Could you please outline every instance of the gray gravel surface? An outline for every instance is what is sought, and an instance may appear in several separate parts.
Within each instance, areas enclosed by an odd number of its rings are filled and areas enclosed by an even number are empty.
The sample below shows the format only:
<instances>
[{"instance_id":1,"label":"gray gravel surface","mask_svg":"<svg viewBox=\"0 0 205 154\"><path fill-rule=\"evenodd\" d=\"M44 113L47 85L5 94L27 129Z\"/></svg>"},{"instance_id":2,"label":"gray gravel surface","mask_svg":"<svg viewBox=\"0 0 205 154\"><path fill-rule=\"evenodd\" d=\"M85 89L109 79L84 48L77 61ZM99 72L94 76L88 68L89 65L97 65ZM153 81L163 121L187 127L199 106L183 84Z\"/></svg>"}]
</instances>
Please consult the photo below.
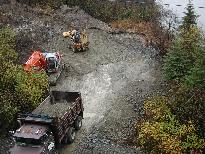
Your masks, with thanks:
<instances>
[{"instance_id":1,"label":"gray gravel surface","mask_svg":"<svg viewBox=\"0 0 205 154\"><path fill-rule=\"evenodd\" d=\"M36 9L16 5L13 10L6 5L0 7L3 11L7 19L7 23L13 26L17 33L19 44L17 48L20 53L20 61L23 62L30 53L29 51L38 47L51 51L59 51L63 53L63 57L66 64L66 69L60 79L56 87L51 88L56 90L81 91L85 109L82 129L77 134L75 142L71 145L67 145L60 149L60 153L65 154L71 153L76 154L92 153L95 154L100 153L105 154L120 153L141 153L139 149L134 146L135 132L134 126L139 116L141 106L144 99L150 95L157 92L163 91L165 84L162 78L160 59L158 52L151 47L145 48L140 41L140 37L134 34L116 34L114 35L107 33L113 30L108 25L88 15L83 11L76 8L69 8L64 6L59 10L53 12L47 15ZM69 48L69 40L62 37L62 33L67 30L68 26L73 23L79 27L87 27L89 36L90 45L89 50L85 52L73 53Z\"/></svg>"},{"instance_id":2,"label":"gray gravel surface","mask_svg":"<svg viewBox=\"0 0 205 154\"><path fill-rule=\"evenodd\" d=\"M1 137L0 140L0 154L9 154L8 148L9 150L12 146L13 148L14 143L13 140L7 137Z\"/></svg>"},{"instance_id":3,"label":"gray gravel surface","mask_svg":"<svg viewBox=\"0 0 205 154\"><path fill-rule=\"evenodd\" d=\"M59 101L55 101L55 104L53 104L49 103L41 107L43 108L39 109L37 112L33 112L36 114L40 114L47 115L53 117L60 117L64 115L68 110L70 108L71 104L69 101L69 104L66 100L63 100Z\"/></svg>"}]
</instances>

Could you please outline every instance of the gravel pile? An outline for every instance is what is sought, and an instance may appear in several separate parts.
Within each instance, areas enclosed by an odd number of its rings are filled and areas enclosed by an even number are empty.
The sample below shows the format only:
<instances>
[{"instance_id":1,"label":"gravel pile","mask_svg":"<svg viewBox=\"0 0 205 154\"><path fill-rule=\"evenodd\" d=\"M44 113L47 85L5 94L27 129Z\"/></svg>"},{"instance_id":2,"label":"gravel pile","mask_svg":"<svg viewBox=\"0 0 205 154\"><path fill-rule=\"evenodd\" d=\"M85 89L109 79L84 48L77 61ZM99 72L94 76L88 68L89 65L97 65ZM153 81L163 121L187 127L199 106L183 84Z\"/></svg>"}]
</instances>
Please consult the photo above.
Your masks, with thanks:
<instances>
[{"instance_id":1,"label":"gravel pile","mask_svg":"<svg viewBox=\"0 0 205 154\"><path fill-rule=\"evenodd\" d=\"M41 107L43 108L41 108L36 112L34 113L37 114L42 114L47 115L53 117L61 117L70 107L71 103L69 103L65 100L60 100L62 101L55 101L55 104L48 104Z\"/></svg>"}]
</instances>

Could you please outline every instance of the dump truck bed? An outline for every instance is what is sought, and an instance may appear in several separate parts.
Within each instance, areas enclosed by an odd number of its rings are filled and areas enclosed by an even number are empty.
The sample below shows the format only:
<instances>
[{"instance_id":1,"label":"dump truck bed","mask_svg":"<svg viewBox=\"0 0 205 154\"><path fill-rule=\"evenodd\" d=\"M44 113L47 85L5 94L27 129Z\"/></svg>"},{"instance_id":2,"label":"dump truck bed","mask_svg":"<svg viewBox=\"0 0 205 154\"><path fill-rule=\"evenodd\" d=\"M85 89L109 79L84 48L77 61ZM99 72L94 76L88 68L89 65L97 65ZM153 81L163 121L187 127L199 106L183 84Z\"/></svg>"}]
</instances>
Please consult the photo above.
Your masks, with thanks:
<instances>
[{"instance_id":1,"label":"dump truck bed","mask_svg":"<svg viewBox=\"0 0 205 154\"><path fill-rule=\"evenodd\" d=\"M39 108L32 112L35 114L47 115L51 117L59 117L63 116L64 113L68 111L71 106L72 102L68 102L65 100L60 100L62 101L57 101L53 104L48 101L49 103L48 103L45 105L41 106L41 108Z\"/></svg>"},{"instance_id":2,"label":"dump truck bed","mask_svg":"<svg viewBox=\"0 0 205 154\"><path fill-rule=\"evenodd\" d=\"M80 96L78 92L66 92L52 91L50 96L47 97L32 113L34 114L47 115L51 117L62 117L67 111L73 107L75 102Z\"/></svg>"},{"instance_id":3,"label":"dump truck bed","mask_svg":"<svg viewBox=\"0 0 205 154\"><path fill-rule=\"evenodd\" d=\"M49 124L49 118L51 118L49 126L51 127L52 131L54 134L55 142L59 144L62 143L63 139L66 135L71 126L72 128L73 126L75 121L78 116L84 117L83 116L83 110L84 110L81 97L81 94L77 92L69 92L55 91L51 91L51 95L46 98L32 113L32 114L42 116L49 116L48 120L47 120ZM40 122L39 120L35 122ZM45 119L44 122L45 124Z\"/></svg>"}]
</instances>

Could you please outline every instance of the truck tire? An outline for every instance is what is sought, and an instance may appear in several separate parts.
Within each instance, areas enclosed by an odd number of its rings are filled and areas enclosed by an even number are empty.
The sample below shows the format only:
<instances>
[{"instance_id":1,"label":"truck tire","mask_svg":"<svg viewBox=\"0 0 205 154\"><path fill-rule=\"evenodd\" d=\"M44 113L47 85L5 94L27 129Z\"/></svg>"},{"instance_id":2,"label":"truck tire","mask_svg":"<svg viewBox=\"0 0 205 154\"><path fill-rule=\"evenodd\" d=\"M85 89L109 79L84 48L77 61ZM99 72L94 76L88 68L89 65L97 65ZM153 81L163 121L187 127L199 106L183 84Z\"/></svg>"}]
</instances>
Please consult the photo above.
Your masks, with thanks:
<instances>
[{"instance_id":1,"label":"truck tire","mask_svg":"<svg viewBox=\"0 0 205 154\"><path fill-rule=\"evenodd\" d=\"M75 121L74 124L74 126L76 130L80 130L82 126L82 117L80 116L78 116Z\"/></svg>"},{"instance_id":2,"label":"truck tire","mask_svg":"<svg viewBox=\"0 0 205 154\"><path fill-rule=\"evenodd\" d=\"M76 133L74 128L72 127L71 127L68 132L67 135L67 144L69 144L73 143L75 139L75 134L76 136L75 132Z\"/></svg>"}]
</instances>

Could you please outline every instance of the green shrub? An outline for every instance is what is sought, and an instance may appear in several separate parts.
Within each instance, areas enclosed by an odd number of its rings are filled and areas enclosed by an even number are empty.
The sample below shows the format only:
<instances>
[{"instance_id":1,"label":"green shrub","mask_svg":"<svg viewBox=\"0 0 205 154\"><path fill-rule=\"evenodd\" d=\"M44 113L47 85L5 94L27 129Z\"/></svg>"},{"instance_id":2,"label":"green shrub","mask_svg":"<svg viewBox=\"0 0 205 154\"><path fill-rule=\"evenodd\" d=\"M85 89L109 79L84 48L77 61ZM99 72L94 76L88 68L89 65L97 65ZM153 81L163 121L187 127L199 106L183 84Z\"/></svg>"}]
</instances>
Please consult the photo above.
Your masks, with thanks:
<instances>
[{"instance_id":1,"label":"green shrub","mask_svg":"<svg viewBox=\"0 0 205 154\"><path fill-rule=\"evenodd\" d=\"M143 120L137 125L139 144L150 153L198 153L205 153L205 113L205 93L204 89L205 85L205 48L203 47L204 39L202 36L202 32L196 27L195 16L192 7L189 6L185 17L183 23L177 36L164 59L164 70L166 78L172 81L174 81L166 97L154 97L144 102L145 115Z\"/></svg>"},{"instance_id":2,"label":"green shrub","mask_svg":"<svg viewBox=\"0 0 205 154\"><path fill-rule=\"evenodd\" d=\"M19 0L20 3L26 4L32 6L40 5L43 6L48 6L54 9L56 9L60 7L63 3L64 0L28 0L30 1L26 0Z\"/></svg>"},{"instance_id":3,"label":"green shrub","mask_svg":"<svg viewBox=\"0 0 205 154\"><path fill-rule=\"evenodd\" d=\"M0 120L4 125L4 129L7 130L15 126L15 119L18 112L31 112L41 101L47 91L48 86L47 75L43 72L38 74L34 74L31 72L27 73L23 70L22 66L17 65L16 62L17 55L13 48L14 48L15 44L15 35L13 31L9 28L2 28L0 31L0 65L1 63L0 72Z\"/></svg>"},{"instance_id":4,"label":"green shrub","mask_svg":"<svg viewBox=\"0 0 205 154\"><path fill-rule=\"evenodd\" d=\"M44 96L46 91L48 87L47 75L43 72L38 74L29 73L25 72L24 71L22 68L18 68L18 71L15 77L16 79L15 91L18 93L18 97L19 97L22 105L19 107L21 107L21 111L27 112L32 110L37 107L42 100L43 95Z\"/></svg>"},{"instance_id":5,"label":"green shrub","mask_svg":"<svg viewBox=\"0 0 205 154\"><path fill-rule=\"evenodd\" d=\"M202 49L201 52L198 53L197 58L195 62L193 67L190 70L186 76L186 81L187 85L189 85L193 87L199 87L205 89L205 49Z\"/></svg>"},{"instance_id":6,"label":"green shrub","mask_svg":"<svg viewBox=\"0 0 205 154\"><path fill-rule=\"evenodd\" d=\"M5 27L0 30L0 63L4 62L6 58L7 61L15 61L17 57L17 53L14 51L15 43L15 34L12 30L12 29L8 27Z\"/></svg>"},{"instance_id":7,"label":"green shrub","mask_svg":"<svg viewBox=\"0 0 205 154\"><path fill-rule=\"evenodd\" d=\"M151 5L145 9L143 8L138 4L130 3L132 4L125 4L121 2L111 2L107 0L102 1L96 0L83 0L85 1L79 0L64 0L63 3L68 5L71 6L78 6L94 17L99 19L105 22L110 22L114 20L131 18L137 21L142 21L140 20L146 21L144 20L149 21L154 19L158 16L158 12L159 12L155 4ZM143 17L142 15L143 9L144 10Z\"/></svg>"},{"instance_id":8,"label":"green shrub","mask_svg":"<svg viewBox=\"0 0 205 154\"><path fill-rule=\"evenodd\" d=\"M192 67L193 63L192 56L186 49L185 50L181 43L181 39L177 38L179 39L176 39L166 55L164 59L164 70L166 79L170 80L183 81L185 76L189 72Z\"/></svg>"},{"instance_id":9,"label":"green shrub","mask_svg":"<svg viewBox=\"0 0 205 154\"><path fill-rule=\"evenodd\" d=\"M112 2L108 0L102 0L104 1L96 0L28 0L20 0L20 2L26 4L35 6L39 5L43 7L45 6L48 8L49 7L53 9L59 8L62 4L66 4L72 7L74 6L78 6L89 14L96 18L97 18L105 22L110 22L114 20L131 18L137 21L148 21L156 19L159 15L159 11L157 6L153 4L149 4L149 6L148 7L146 3L146 8L142 7L138 4L133 3L125 5L123 2Z\"/></svg>"},{"instance_id":10,"label":"green shrub","mask_svg":"<svg viewBox=\"0 0 205 154\"><path fill-rule=\"evenodd\" d=\"M16 96L13 92L5 90L0 90L0 99L1 97L0 106L0 121L3 122L4 127L0 129L6 129L10 128L14 126L14 123L17 112L19 112L19 111L17 107L13 105L13 102L17 101L16 100L15 96Z\"/></svg>"},{"instance_id":11,"label":"green shrub","mask_svg":"<svg viewBox=\"0 0 205 154\"><path fill-rule=\"evenodd\" d=\"M199 137L195 128L194 124L190 121L184 124L180 123L176 116L172 113L167 101L169 100L168 98L164 97L154 97L144 103L145 116L143 121L142 122L137 124L138 138L139 144L149 153L155 153L153 154L162 153L189 153L193 150L197 151L201 151L205 147L205 143L204 139Z\"/></svg>"}]
</instances>

